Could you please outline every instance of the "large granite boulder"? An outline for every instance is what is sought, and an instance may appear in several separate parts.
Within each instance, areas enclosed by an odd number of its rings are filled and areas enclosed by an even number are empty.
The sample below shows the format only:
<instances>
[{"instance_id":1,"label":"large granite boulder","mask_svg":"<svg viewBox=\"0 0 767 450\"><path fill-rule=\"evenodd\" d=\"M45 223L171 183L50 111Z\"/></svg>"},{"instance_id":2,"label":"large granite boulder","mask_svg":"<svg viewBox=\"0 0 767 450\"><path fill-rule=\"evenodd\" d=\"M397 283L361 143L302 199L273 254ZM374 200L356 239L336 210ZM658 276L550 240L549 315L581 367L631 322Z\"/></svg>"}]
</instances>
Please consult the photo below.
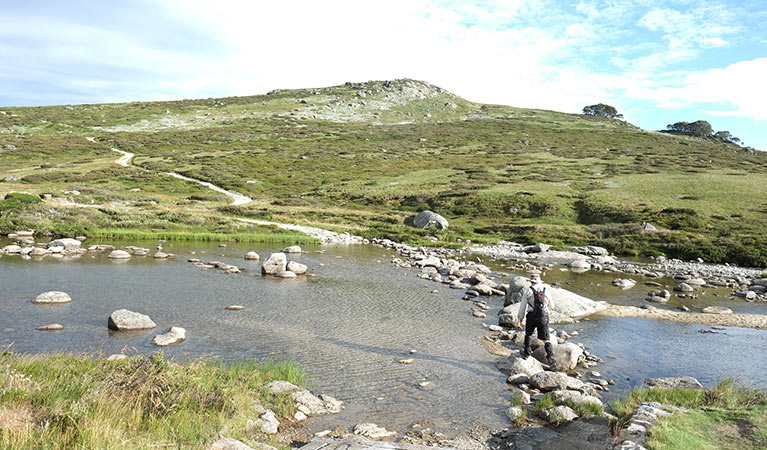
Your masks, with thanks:
<instances>
[{"instance_id":1,"label":"large granite boulder","mask_svg":"<svg viewBox=\"0 0 767 450\"><path fill-rule=\"evenodd\" d=\"M262 274L269 275L277 275L281 273L286 271L287 261L286 253L278 252L276 253L272 253L262 264Z\"/></svg>"},{"instance_id":2,"label":"large granite boulder","mask_svg":"<svg viewBox=\"0 0 767 450\"><path fill-rule=\"evenodd\" d=\"M434 227L440 230L444 230L448 228L448 221L444 217L431 211L426 210L421 212L414 218L413 223L415 227L422 228L427 228Z\"/></svg>"},{"instance_id":3,"label":"large granite boulder","mask_svg":"<svg viewBox=\"0 0 767 450\"><path fill-rule=\"evenodd\" d=\"M578 346L572 343L567 342L562 344L553 346L554 359L556 369L562 371L570 371L575 369L578 363L584 359L584 354L582 349ZM533 352L533 356L540 361L545 363L547 362L547 358L544 347L539 347ZM552 341L553 343L556 339L552 337Z\"/></svg>"},{"instance_id":4,"label":"large granite boulder","mask_svg":"<svg viewBox=\"0 0 767 450\"><path fill-rule=\"evenodd\" d=\"M575 319L589 315L604 309L608 306L601 302L597 302L564 289L550 286L546 288L550 290L554 306L553 310L550 315L550 324L571 322ZM516 307L519 308L518 302L521 301L522 296L527 288L530 284L526 278L517 276L511 279L509 285L509 291L506 297L509 301L516 300ZM514 310L511 307L512 303L502 310L503 315L505 310L509 313ZM524 282L519 282L520 277Z\"/></svg>"},{"instance_id":5,"label":"large granite boulder","mask_svg":"<svg viewBox=\"0 0 767 450\"><path fill-rule=\"evenodd\" d=\"M120 309L111 313L108 319L108 327L113 330L137 330L154 328L156 325L147 315L130 311L126 309Z\"/></svg>"},{"instance_id":6,"label":"large granite boulder","mask_svg":"<svg viewBox=\"0 0 767 450\"><path fill-rule=\"evenodd\" d=\"M556 404L565 404L565 402L569 401L576 405L580 405L591 404L601 406L603 405L602 401L597 397L570 390L556 390L551 392L551 396Z\"/></svg>"},{"instance_id":7,"label":"large granite boulder","mask_svg":"<svg viewBox=\"0 0 767 450\"><path fill-rule=\"evenodd\" d=\"M50 291L39 294L33 301L33 303L40 304L55 304L68 303L72 301L71 297L67 293L59 291Z\"/></svg>"},{"instance_id":8,"label":"large granite boulder","mask_svg":"<svg viewBox=\"0 0 767 450\"><path fill-rule=\"evenodd\" d=\"M529 377L544 371L542 364L534 358L529 357L527 358L523 358L518 355L513 355L508 358L502 359L496 362L496 367L503 373L508 376L519 374L525 374Z\"/></svg>"}]
</instances>

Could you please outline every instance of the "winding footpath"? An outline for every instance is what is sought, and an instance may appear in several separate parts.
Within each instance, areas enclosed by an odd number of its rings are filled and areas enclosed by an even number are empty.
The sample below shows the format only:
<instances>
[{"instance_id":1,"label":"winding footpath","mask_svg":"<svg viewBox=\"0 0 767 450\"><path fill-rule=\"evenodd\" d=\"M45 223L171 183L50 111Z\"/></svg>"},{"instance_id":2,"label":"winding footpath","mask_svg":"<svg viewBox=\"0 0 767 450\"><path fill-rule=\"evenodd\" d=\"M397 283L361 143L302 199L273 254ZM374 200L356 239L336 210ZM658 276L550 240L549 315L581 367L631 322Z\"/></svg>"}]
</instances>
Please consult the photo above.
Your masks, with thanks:
<instances>
[{"instance_id":1,"label":"winding footpath","mask_svg":"<svg viewBox=\"0 0 767 450\"><path fill-rule=\"evenodd\" d=\"M123 155L120 158L116 160L115 163L124 167L128 167L130 164L131 159L135 156L134 153L132 153L114 148L110 149L121 154Z\"/></svg>"},{"instance_id":2,"label":"winding footpath","mask_svg":"<svg viewBox=\"0 0 767 450\"><path fill-rule=\"evenodd\" d=\"M226 190L211 183L199 180L184 176L174 172L166 172L165 174L176 178L197 183L207 187L215 191L223 194L233 199L232 205L236 206L250 203L253 201L251 198L238 193Z\"/></svg>"},{"instance_id":3,"label":"winding footpath","mask_svg":"<svg viewBox=\"0 0 767 450\"><path fill-rule=\"evenodd\" d=\"M239 221L245 223L260 225L274 226L282 229L301 232L317 239L326 244L333 243L354 244L367 243L367 240L359 236L352 235L348 233L338 233L320 228L291 224L274 222L252 219L240 218Z\"/></svg>"}]
</instances>

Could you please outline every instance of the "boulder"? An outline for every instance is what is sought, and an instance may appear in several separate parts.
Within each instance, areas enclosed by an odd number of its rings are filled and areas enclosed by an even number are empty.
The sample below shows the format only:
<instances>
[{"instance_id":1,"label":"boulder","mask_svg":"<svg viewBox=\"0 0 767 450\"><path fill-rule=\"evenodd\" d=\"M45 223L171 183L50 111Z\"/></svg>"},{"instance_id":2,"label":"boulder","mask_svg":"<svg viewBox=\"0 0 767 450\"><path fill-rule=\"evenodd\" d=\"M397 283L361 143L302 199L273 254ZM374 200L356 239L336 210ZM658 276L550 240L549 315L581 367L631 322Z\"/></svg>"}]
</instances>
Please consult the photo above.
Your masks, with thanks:
<instances>
[{"instance_id":1,"label":"boulder","mask_svg":"<svg viewBox=\"0 0 767 450\"><path fill-rule=\"evenodd\" d=\"M570 390L556 390L551 392L551 396L556 404L563 404L569 400L571 402L576 405L592 404L602 406L603 404L599 398L593 396Z\"/></svg>"},{"instance_id":2,"label":"boulder","mask_svg":"<svg viewBox=\"0 0 767 450\"><path fill-rule=\"evenodd\" d=\"M540 362L534 358L523 358L517 355L513 355L508 358L497 361L496 366L501 372L508 376L510 376L523 373L530 377L536 374L544 371L544 370Z\"/></svg>"},{"instance_id":3,"label":"boulder","mask_svg":"<svg viewBox=\"0 0 767 450\"><path fill-rule=\"evenodd\" d=\"M38 295L33 301L33 303L42 304L53 304L68 303L72 301L71 297L67 294L63 292L59 291L49 291Z\"/></svg>"},{"instance_id":4,"label":"boulder","mask_svg":"<svg viewBox=\"0 0 767 450\"><path fill-rule=\"evenodd\" d=\"M244 259L247 260L260 260L260 255L254 251L249 251L244 255Z\"/></svg>"},{"instance_id":5,"label":"boulder","mask_svg":"<svg viewBox=\"0 0 767 450\"><path fill-rule=\"evenodd\" d=\"M302 253L302 250L300 246L296 245L292 246L289 246L282 250L283 253Z\"/></svg>"},{"instance_id":6,"label":"boulder","mask_svg":"<svg viewBox=\"0 0 767 450\"><path fill-rule=\"evenodd\" d=\"M389 431L384 428L372 423L360 423L355 426L353 430L354 434L368 438L374 440L390 439L398 434L394 431Z\"/></svg>"},{"instance_id":7,"label":"boulder","mask_svg":"<svg viewBox=\"0 0 767 450\"><path fill-rule=\"evenodd\" d=\"M44 256L50 253L50 251L44 248L36 247L29 252L29 256L36 257Z\"/></svg>"},{"instance_id":8,"label":"boulder","mask_svg":"<svg viewBox=\"0 0 767 450\"><path fill-rule=\"evenodd\" d=\"M19 254L21 251L21 247L18 245L8 245L4 247L3 246L2 252L8 254Z\"/></svg>"},{"instance_id":9,"label":"boulder","mask_svg":"<svg viewBox=\"0 0 767 450\"><path fill-rule=\"evenodd\" d=\"M158 259L166 259L170 256L164 252L158 251L154 253L153 258Z\"/></svg>"},{"instance_id":10,"label":"boulder","mask_svg":"<svg viewBox=\"0 0 767 450\"><path fill-rule=\"evenodd\" d=\"M281 272L277 273L279 274L274 275L279 278L295 278L297 277L296 273L286 270Z\"/></svg>"},{"instance_id":11,"label":"boulder","mask_svg":"<svg viewBox=\"0 0 767 450\"><path fill-rule=\"evenodd\" d=\"M59 331L63 329L63 325L56 323L52 323L54 324L50 324L36 328L36 330L45 331Z\"/></svg>"},{"instance_id":12,"label":"boulder","mask_svg":"<svg viewBox=\"0 0 767 450\"><path fill-rule=\"evenodd\" d=\"M571 322L575 319L592 314L607 307L604 303L598 302L592 300L561 288L549 287L554 304L554 308L550 316L550 323L556 323ZM506 299L521 299L525 289L529 286L529 282L523 277L512 277L509 284L509 290ZM517 278L522 278L526 283L519 282ZM519 308L518 303L515 307ZM524 286L522 289L518 286Z\"/></svg>"},{"instance_id":13,"label":"boulder","mask_svg":"<svg viewBox=\"0 0 767 450\"><path fill-rule=\"evenodd\" d=\"M584 260L580 259L575 259L568 263L567 265L571 270L576 271L587 271L591 269L591 264L588 262Z\"/></svg>"},{"instance_id":14,"label":"boulder","mask_svg":"<svg viewBox=\"0 0 767 450\"><path fill-rule=\"evenodd\" d=\"M61 239L57 239L50 242L47 245L48 248L60 246L68 250L73 249L80 248L81 244L82 244L80 240L68 238L63 238Z\"/></svg>"},{"instance_id":15,"label":"boulder","mask_svg":"<svg viewBox=\"0 0 767 450\"><path fill-rule=\"evenodd\" d=\"M126 309L120 309L111 313L108 319L108 327L113 330L137 330L154 328L157 325L146 315L130 311Z\"/></svg>"},{"instance_id":16,"label":"boulder","mask_svg":"<svg viewBox=\"0 0 767 450\"><path fill-rule=\"evenodd\" d=\"M297 409L308 416L312 415L333 414L340 412L344 407L343 402L339 401L332 397L325 395L315 396L308 391L288 382L287 381L272 381L264 386L273 393L290 393L291 397L297 404Z\"/></svg>"},{"instance_id":17,"label":"boulder","mask_svg":"<svg viewBox=\"0 0 767 450\"><path fill-rule=\"evenodd\" d=\"M677 292L688 293L693 292L693 287L686 283L682 282L676 285L673 289L673 290Z\"/></svg>"},{"instance_id":18,"label":"boulder","mask_svg":"<svg viewBox=\"0 0 767 450\"><path fill-rule=\"evenodd\" d=\"M413 223L415 227L422 228L427 228L434 227L440 230L444 230L448 228L449 224L447 220L442 216L431 211L426 210L421 212L414 218Z\"/></svg>"},{"instance_id":19,"label":"boulder","mask_svg":"<svg viewBox=\"0 0 767 450\"><path fill-rule=\"evenodd\" d=\"M538 244L530 245L526 246L522 248L522 251L526 253L543 253L549 251L552 247L551 245L540 243L536 243Z\"/></svg>"},{"instance_id":20,"label":"boulder","mask_svg":"<svg viewBox=\"0 0 767 450\"><path fill-rule=\"evenodd\" d=\"M577 345L569 342L553 346L554 359L556 369L562 371L570 371L575 369L578 363L584 359L583 350ZM541 362L547 362L546 354L544 347L541 346L533 352L533 356ZM552 338L552 342L556 341Z\"/></svg>"},{"instance_id":21,"label":"boulder","mask_svg":"<svg viewBox=\"0 0 767 450\"><path fill-rule=\"evenodd\" d=\"M163 334L158 335L152 340L152 344L159 346L169 346L179 344L185 340L185 336L186 330L180 327L172 327Z\"/></svg>"},{"instance_id":22,"label":"boulder","mask_svg":"<svg viewBox=\"0 0 767 450\"><path fill-rule=\"evenodd\" d=\"M649 223L645 222L641 224L640 231L643 234L648 234L657 233L658 229L653 225Z\"/></svg>"},{"instance_id":23,"label":"boulder","mask_svg":"<svg viewBox=\"0 0 767 450\"><path fill-rule=\"evenodd\" d=\"M575 378L569 376L561 372L543 371L531 376L529 381L531 386L544 391L575 389L579 389L583 387L583 382Z\"/></svg>"},{"instance_id":24,"label":"boulder","mask_svg":"<svg viewBox=\"0 0 767 450\"><path fill-rule=\"evenodd\" d=\"M293 272L294 274L298 275L302 275L306 273L307 271L307 266L301 263L300 263L293 261L289 261L286 267L287 271Z\"/></svg>"},{"instance_id":25,"label":"boulder","mask_svg":"<svg viewBox=\"0 0 767 450\"><path fill-rule=\"evenodd\" d=\"M287 258L285 253L279 252L278 253L269 254L271 255L262 263L262 274L271 275L276 275L286 270L287 262Z\"/></svg>"},{"instance_id":26,"label":"boulder","mask_svg":"<svg viewBox=\"0 0 767 450\"><path fill-rule=\"evenodd\" d=\"M682 377L649 378L647 378L643 381L647 386L672 389L680 388L691 389L703 389L702 384L697 379L687 376Z\"/></svg>"},{"instance_id":27,"label":"boulder","mask_svg":"<svg viewBox=\"0 0 767 450\"><path fill-rule=\"evenodd\" d=\"M718 306L710 306L702 309L703 314L704 313L711 314L733 314L733 312L730 308Z\"/></svg>"},{"instance_id":28,"label":"boulder","mask_svg":"<svg viewBox=\"0 0 767 450\"><path fill-rule=\"evenodd\" d=\"M128 259L132 256L129 253L123 250L113 250L113 251L109 253L107 257L111 259Z\"/></svg>"},{"instance_id":29,"label":"boulder","mask_svg":"<svg viewBox=\"0 0 767 450\"><path fill-rule=\"evenodd\" d=\"M564 405L553 407L542 411L542 415L550 422L555 422L559 423L564 422L570 422L578 418L579 416L574 410L569 407Z\"/></svg>"},{"instance_id":30,"label":"boulder","mask_svg":"<svg viewBox=\"0 0 767 450\"><path fill-rule=\"evenodd\" d=\"M244 310L245 308L244 306L238 305L230 305L225 308L225 309L229 310L236 311Z\"/></svg>"}]
</instances>

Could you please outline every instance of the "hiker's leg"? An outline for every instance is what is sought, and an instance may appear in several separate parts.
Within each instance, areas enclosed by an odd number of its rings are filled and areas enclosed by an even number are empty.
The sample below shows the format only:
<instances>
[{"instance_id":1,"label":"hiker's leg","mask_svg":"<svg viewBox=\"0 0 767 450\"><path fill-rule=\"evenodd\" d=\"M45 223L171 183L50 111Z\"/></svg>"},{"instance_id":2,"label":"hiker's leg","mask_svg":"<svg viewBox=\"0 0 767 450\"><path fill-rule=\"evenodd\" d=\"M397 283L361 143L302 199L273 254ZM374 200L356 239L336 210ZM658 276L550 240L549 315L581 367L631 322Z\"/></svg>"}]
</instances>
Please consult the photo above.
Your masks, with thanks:
<instances>
[{"instance_id":1,"label":"hiker's leg","mask_svg":"<svg viewBox=\"0 0 767 450\"><path fill-rule=\"evenodd\" d=\"M544 347L547 357L549 363L551 364L553 360L554 356L553 350L553 346L550 340L549 321L547 316L543 316L540 321L538 331L538 338L544 341Z\"/></svg>"},{"instance_id":2,"label":"hiker's leg","mask_svg":"<svg viewBox=\"0 0 767 450\"><path fill-rule=\"evenodd\" d=\"M525 331L524 348L521 356L526 357L532 354L530 343L531 337L535 331L537 322L534 317L529 314L526 316Z\"/></svg>"}]
</instances>

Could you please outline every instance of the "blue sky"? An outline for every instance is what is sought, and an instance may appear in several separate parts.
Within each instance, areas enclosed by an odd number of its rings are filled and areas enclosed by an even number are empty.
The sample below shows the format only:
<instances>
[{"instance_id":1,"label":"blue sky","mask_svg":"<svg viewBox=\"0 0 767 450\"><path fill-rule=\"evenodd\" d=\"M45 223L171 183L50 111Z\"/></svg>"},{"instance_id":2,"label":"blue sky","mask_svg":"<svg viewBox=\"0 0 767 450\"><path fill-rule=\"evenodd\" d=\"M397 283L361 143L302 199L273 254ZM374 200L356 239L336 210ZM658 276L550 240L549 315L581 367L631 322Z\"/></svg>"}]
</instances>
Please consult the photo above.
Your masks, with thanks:
<instances>
[{"instance_id":1,"label":"blue sky","mask_svg":"<svg viewBox=\"0 0 767 450\"><path fill-rule=\"evenodd\" d=\"M374 79L413 78L428 81L473 101L578 113L584 105L602 102L616 106L629 121L645 129L663 129L668 122L708 120L716 130L728 130L755 148L767 149L767 5L765 1L653 0L566 1L544 0L465 1L452 0L318 1L177 0L83 1L32 1L4 3L0 25L0 106L42 105L176 99L260 94L275 88L317 87Z\"/></svg>"}]
</instances>

